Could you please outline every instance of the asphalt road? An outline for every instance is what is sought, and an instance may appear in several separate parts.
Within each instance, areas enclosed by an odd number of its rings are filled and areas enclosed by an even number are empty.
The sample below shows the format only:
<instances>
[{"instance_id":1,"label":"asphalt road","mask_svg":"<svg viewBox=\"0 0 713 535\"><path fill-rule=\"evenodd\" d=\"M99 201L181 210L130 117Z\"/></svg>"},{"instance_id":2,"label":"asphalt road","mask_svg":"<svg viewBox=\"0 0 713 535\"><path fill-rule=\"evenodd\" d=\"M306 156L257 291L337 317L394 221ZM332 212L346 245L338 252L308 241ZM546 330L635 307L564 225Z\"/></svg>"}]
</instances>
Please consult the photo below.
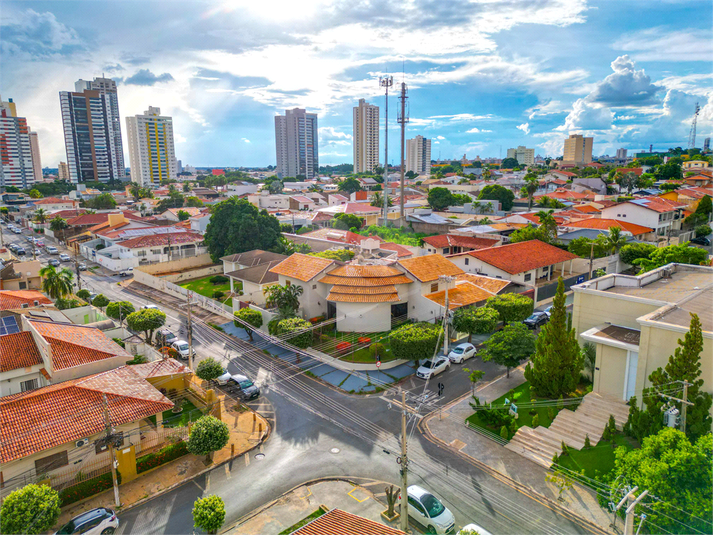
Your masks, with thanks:
<instances>
[{"instance_id":1,"label":"asphalt road","mask_svg":"<svg viewBox=\"0 0 713 535\"><path fill-rule=\"evenodd\" d=\"M388 392L365 396L343 394L264 354L256 341L257 349L196 321L194 328L194 340L199 360L208 356L224 358L228 371L246 373L261 385L262 396L251 404L268 417L273 425L272 435L261 449L214 469L207 474L119 515L122 523L119 533L179 534L193 532L191 511L194 500L207 493L220 495L226 503L226 525L230 525L251 511L305 481L331 476L358 477L399 483L399 474L400 406ZM441 449L424 438L415 428L419 418L412 415L424 390L424 382L413 378L403 384L409 394L409 484L417 484L436 494L455 515L457 527L474 522L493 533L590 533L584 527L574 523L543 504L526 496L449 451ZM439 399L430 387L432 402L420 408L421 415L467 392L471 386L462 365L454 365L434 382L444 382L444 396ZM82 272L83 285L114 300L128 300L139 306L147 304L146 300L117 285L119 277ZM485 381L492 380L505 370L476 358L464 364L485 371ZM167 324L177 332L185 320L183 312L160 306L168 315ZM22 236L5 234L6 241L27 242ZM260 461L255 455L259 453L265 455Z\"/></svg>"}]
</instances>

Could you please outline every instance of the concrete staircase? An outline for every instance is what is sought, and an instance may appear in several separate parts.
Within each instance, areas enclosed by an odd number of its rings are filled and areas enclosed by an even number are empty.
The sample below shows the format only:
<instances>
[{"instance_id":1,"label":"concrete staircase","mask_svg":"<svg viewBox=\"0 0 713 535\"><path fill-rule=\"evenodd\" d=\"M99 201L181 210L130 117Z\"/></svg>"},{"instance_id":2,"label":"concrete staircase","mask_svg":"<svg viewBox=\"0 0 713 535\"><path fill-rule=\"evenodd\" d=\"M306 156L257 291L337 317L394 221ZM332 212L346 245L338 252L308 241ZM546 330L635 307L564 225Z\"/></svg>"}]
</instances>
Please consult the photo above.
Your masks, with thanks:
<instances>
[{"instance_id":1,"label":"concrete staircase","mask_svg":"<svg viewBox=\"0 0 713 535\"><path fill-rule=\"evenodd\" d=\"M551 467L553 455L561 453L561 446L562 442L575 449L583 449L587 434L593 447L598 443L609 420L610 414L614 416L617 428L621 430L628 418L629 408L624 401L604 394L592 392L585 396L575 412L564 408L559 412L548 429L539 425L535 430L526 426L520 427L515 435L505 447L547 468Z\"/></svg>"}]
</instances>

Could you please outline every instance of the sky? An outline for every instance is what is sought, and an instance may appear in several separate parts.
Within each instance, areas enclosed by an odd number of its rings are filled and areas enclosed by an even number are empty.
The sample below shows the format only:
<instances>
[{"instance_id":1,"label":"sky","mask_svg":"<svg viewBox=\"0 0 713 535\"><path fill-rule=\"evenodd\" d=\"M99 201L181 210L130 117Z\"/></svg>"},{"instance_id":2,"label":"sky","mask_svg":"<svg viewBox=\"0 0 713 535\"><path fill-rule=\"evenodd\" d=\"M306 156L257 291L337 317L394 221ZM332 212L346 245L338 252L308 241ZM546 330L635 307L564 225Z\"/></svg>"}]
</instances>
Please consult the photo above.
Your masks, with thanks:
<instances>
[{"instance_id":1,"label":"sky","mask_svg":"<svg viewBox=\"0 0 713 535\"><path fill-rule=\"evenodd\" d=\"M628 149L686 147L696 101L701 105L696 146L713 133L713 40L711 36L712 2L680 0L242 0L210 1L98 0L41 2L4 0L0 9L0 96L15 100L19 113L38 134L43 166L52 167L66 160L58 92L73 90L75 81L105 75L117 81L125 152L128 158L124 117L142 113L152 105L173 118L177 158L194 166L264 166L275 163L274 116L297 106L319 114L319 164L352 163L352 109L361 97L383 108L384 96L378 77L390 73L395 85L408 84L409 119L407 139L419 134L432 139L432 158L504 157L508 148L525 145L543 156L561 156L564 137L575 132L594 136L594 155L613 154L620 146ZM389 163L399 163L399 135L396 122L397 99L389 96Z\"/></svg>"}]
</instances>

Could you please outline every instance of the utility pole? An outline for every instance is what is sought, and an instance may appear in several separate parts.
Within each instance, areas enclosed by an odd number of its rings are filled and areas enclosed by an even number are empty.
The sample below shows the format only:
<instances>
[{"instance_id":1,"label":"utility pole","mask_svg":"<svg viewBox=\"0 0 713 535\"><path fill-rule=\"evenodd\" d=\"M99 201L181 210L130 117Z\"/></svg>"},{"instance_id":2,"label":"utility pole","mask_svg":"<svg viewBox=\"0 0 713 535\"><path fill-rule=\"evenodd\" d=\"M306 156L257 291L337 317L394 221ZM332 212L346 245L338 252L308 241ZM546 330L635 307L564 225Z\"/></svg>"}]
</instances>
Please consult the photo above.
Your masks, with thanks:
<instances>
[{"instance_id":1,"label":"utility pole","mask_svg":"<svg viewBox=\"0 0 713 535\"><path fill-rule=\"evenodd\" d=\"M384 173L383 202L383 225L388 227L388 96L389 88L393 86L393 76L384 76L379 79L380 86L385 88L385 150Z\"/></svg>"},{"instance_id":2,"label":"utility pole","mask_svg":"<svg viewBox=\"0 0 713 535\"><path fill-rule=\"evenodd\" d=\"M592 239L591 245L590 256L589 261L590 259L589 266L589 280L593 279L592 278L593 268L593 262L594 246L594 242Z\"/></svg>"},{"instance_id":3,"label":"utility pole","mask_svg":"<svg viewBox=\"0 0 713 535\"><path fill-rule=\"evenodd\" d=\"M681 381L683 385L683 390L682 399L680 399L670 395L660 393L659 396L681 403L681 410L680 429L685 435L686 424L687 406L692 406L695 404L687 400L688 388L692 384L685 381Z\"/></svg>"},{"instance_id":4,"label":"utility pole","mask_svg":"<svg viewBox=\"0 0 713 535\"><path fill-rule=\"evenodd\" d=\"M628 492L622 499L616 507L614 511L618 511L623 506L625 502L627 503L624 531L624 535L634 535L634 510L636 505L648 494L648 490L643 491L637 498L634 493L638 490L638 486L636 486Z\"/></svg>"},{"instance_id":5,"label":"utility pole","mask_svg":"<svg viewBox=\"0 0 713 535\"><path fill-rule=\"evenodd\" d=\"M78 260L78 243L75 242L74 246L74 250L75 254L74 256L76 273L77 277L78 287L80 291L82 289L81 282L81 278Z\"/></svg>"},{"instance_id":6,"label":"utility pole","mask_svg":"<svg viewBox=\"0 0 713 535\"><path fill-rule=\"evenodd\" d=\"M108 447L110 455L111 468L115 501L115 505L118 509L121 505L119 493L119 488L117 479L116 464L112 431L109 414L107 397L105 393L102 393L103 406L106 434L106 443Z\"/></svg>"},{"instance_id":7,"label":"utility pole","mask_svg":"<svg viewBox=\"0 0 713 535\"><path fill-rule=\"evenodd\" d=\"M402 404L401 433L401 455L400 459L401 473L401 493L400 516L400 528L403 532L407 532L408 524L408 492L407 494L408 484L407 480L408 474L407 436L406 429L406 413L405 392L402 388L401 392Z\"/></svg>"},{"instance_id":8,"label":"utility pole","mask_svg":"<svg viewBox=\"0 0 713 535\"><path fill-rule=\"evenodd\" d=\"M192 292L189 291L187 294L187 316L188 318L187 333L189 349L189 354L188 358L189 362L189 368L194 371L193 362L193 357L192 334L192 306L191 300L192 296Z\"/></svg>"},{"instance_id":9,"label":"utility pole","mask_svg":"<svg viewBox=\"0 0 713 535\"><path fill-rule=\"evenodd\" d=\"M404 224L405 211L404 204L404 191L405 169L405 132L406 124L409 120L406 110L407 88L405 82L402 82L401 87L401 94L399 98L401 102L401 106L400 113L397 118L397 122L401 125L401 152L400 175L400 213L401 225Z\"/></svg>"},{"instance_id":10,"label":"utility pole","mask_svg":"<svg viewBox=\"0 0 713 535\"><path fill-rule=\"evenodd\" d=\"M444 354L447 355L448 353L449 335L449 293L448 295L449 288L449 284L457 279L453 276L439 275L439 281L445 282L445 297L444 328Z\"/></svg>"}]
</instances>

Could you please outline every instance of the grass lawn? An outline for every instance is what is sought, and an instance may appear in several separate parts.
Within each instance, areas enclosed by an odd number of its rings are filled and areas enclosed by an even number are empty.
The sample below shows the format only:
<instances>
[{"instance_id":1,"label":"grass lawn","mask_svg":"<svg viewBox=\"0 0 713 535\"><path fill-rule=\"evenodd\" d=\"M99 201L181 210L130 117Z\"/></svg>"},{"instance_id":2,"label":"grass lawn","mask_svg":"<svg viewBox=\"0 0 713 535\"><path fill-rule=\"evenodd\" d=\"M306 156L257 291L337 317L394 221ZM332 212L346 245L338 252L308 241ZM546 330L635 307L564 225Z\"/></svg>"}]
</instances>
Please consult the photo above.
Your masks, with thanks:
<instances>
[{"instance_id":1,"label":"grass lawn","mask_svg":"<svg viewBox=\"0 0 713 535\"><path fill-rule=\"evenodd\" d=\"M381 359L382 362L386 362L396 359L391 354L389 344L389 331L373 333L368 333L340 332L332 330L321 334L330 339L323 339L313 345L314 348L330 355L344 361L362 363L371 363L376 361L369 350L369 346L374 343L378 342L384 345L386 353ZM349 342L353 344L351 353L344 354L336 349L336 345L342 342ZM370 344L359 344L358 339L361 337L366 337L371 339Z\"/></svg>"},{"instance_id":2,"label":"grass lawn","mask_svg":"<svg viewBox=\"0 0 713 535\"><path fill-rule=\"evenodd\" d=\"M195 292L206 297L212 298L214 292L219 291L226 293L230 293L230 282L219 284L214 284L210 282L210 279L216 275L211 275L201 279L197 279L183 283L179 286ZM234 288L236 292L242 290L242 284L238 282L234 283ZM232 307L232 298L228 298L225 304Z\"/></svg>"},{"instance_id":3,"label":"grass lawn","mask_svg":"<svg viewBox=\"0 0 713 535\"><path fill-rule=\"evenodd\" d=\"M183 411L177 414L169 410L163 412L163 428L182 427L187 426L189 422L195 421L203 415L202 411L196 407L189 399L183 399ZM148 418L155 425L156 423L156 419L153 415Z\"/></svg>"},{"instance_id":4,"label":"grass lawn","mask_svg":"<svg viewBox=\"0 0 713 535\"><path fill-rule=\"evenodd\" d=\"M279 533L279 535L288 535L315 519L327 513L320 507L320 508L308 516L304 518L292 526L286 529Z\"/></svg>"},{"instance_id":5,"label":"grass lawn","mask_svg":"<svg viewBox=\"0 0 713 535\"><path fill-rule=\"evenodd\" d=\"M598 444L588 449L576 450L572 448L568 448L568 453L560 457L558 464L570 470L577 472L585 471L584 475L590 478L594 478L596 474L602 475L611 471L614 467L615 454L616 449L612 447L612 442L600 440ZM628 451L640 447L635 440L620 433L615 433L613 442L618 448L623 447Z\"/></svg>"}]
</instances>

